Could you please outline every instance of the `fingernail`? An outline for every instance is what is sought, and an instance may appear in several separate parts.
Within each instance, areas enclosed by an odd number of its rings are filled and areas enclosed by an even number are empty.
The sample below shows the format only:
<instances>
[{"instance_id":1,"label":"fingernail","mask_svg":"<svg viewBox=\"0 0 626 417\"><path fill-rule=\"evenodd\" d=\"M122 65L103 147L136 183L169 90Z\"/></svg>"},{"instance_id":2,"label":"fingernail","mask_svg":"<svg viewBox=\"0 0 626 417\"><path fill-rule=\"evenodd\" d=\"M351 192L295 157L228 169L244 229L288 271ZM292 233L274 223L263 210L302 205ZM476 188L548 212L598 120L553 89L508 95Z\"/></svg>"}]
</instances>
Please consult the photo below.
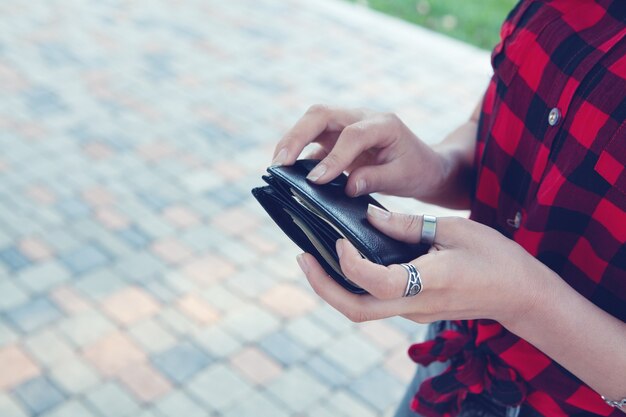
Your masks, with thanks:
<instances>
[{"instance_id":1,"label":"fingernail","mask_svg":"<svg viewBox=\"0 0 626 417\"><path fill-rule=\"evenodd\" d=\"M355 186L356 188L354 196L360 196L364 191L366 187L366 183L364 179L358 179L356 182Z\"/></svg>"},{"instance_id":2,"label":"fingernail","mask_svg":"<svg viewBox=\"0 0 626 417\"><path fill-rule=\"evenodd\" d=\"M336 242L336 251L339 258L341 258L342 252L343 250L342 245L343 247L342 240L344 239L338 239Z\"/></svg>"},{"instance_id":3,"label":"fingernail","mask_svg":"<svg viewBox=\"0 0 626 417\"><path fill-rule=\"evenodd\" d=\"M311 181L315 182L316 181L322 176L326 173L327 169L326 165L322 163L319 163L315 168L310 171L306 178Z\"/></svg>"},{"instance_id":4,"label":"fingernail","mask_svg":"<svg viewBox=\"0 0 626 417\"><path fill-rule=\"evenodd\" d=\"M287 150L286 148L282 148L273 160L271 164L274 166L279 166L284 164L287 158Z\"/></svg>"},{"instance_id":5,"label":"fingernail","mask_svg":"<svg viewBox=\"0 0 626 417\"><path fill-rule=\"evenodd\" d=\"M375 218L382 220L387 220L391 217L391 213L376 206L371 204L368 204L368 208L367 210L368 214Z\"/></svg>"},{"instance_id":6,"label":"fingernail","mask_svg":"<svg viewBox=\"0 0 626 417\"><path fill-rule=\"evenodd\" d=\"M296 258L299 265L302 270L305 274L308 273L309 267L304 256L304 254L298 254Z\"/></svg>"}]
</instances>

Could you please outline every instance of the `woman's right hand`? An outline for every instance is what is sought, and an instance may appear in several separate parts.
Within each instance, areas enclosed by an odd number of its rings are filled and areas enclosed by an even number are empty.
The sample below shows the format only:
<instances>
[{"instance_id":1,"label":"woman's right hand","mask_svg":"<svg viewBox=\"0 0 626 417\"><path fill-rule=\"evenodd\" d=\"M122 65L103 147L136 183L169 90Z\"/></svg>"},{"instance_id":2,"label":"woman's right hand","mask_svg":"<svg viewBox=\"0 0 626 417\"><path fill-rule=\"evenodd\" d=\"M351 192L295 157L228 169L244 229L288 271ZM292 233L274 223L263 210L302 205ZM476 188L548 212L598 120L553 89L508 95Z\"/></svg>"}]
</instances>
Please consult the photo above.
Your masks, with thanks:
<instances>
[{"instance_id":1,"label":"woman's right hand","mask_svg":"<svg viewBox=\"0 0 626 417\"><path fill-rule=\"evenodd\" d=\"M350 173L346 187L346 194L356 196L374 192L379 192L399 196L422 198L436 194L447 178L446 160L418 138L395 114L374 112L369 110L336 108L320 105L313 105L305 114L285 135L275 147L273 165L290 165L294 163L306 145L315 142L322 147L313 157L322 161L310 172L308 179L321 184L329 182L345 171Z\"/></svg>"}]
</instances>

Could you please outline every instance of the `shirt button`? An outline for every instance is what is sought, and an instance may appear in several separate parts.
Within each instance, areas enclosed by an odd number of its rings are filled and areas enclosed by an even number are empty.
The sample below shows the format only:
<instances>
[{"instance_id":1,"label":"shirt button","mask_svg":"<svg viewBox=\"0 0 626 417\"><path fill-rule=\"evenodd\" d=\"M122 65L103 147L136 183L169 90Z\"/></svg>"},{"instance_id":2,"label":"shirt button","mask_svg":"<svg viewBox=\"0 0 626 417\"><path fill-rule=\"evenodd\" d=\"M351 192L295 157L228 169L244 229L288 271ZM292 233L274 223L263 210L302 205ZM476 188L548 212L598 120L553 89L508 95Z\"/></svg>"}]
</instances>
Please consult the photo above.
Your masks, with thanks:
<instances>
[{"instance_id":1,"label":"shirt button","mask_svg":"<svg viewBox=\"0 0 626 417\"><path fill-rule=\"evenodd\" d=\"M507 224L512 227L516 229L518 229L520 227L522 219L522 214L519 210L512 219L507 219Z\"/></svg>"},{"instance_id":2,"label":"shirt button","mask_svg":"<svg viewBox=\"0 0 626 417\"><path fill-rule=\"evenodd\" d=\"M552 108L549 114L548 118L548 122L550 126L554 126L559 122L561 115L561 113L559 109L555 107L556 108Z\"/></svg>"}]
</instances>

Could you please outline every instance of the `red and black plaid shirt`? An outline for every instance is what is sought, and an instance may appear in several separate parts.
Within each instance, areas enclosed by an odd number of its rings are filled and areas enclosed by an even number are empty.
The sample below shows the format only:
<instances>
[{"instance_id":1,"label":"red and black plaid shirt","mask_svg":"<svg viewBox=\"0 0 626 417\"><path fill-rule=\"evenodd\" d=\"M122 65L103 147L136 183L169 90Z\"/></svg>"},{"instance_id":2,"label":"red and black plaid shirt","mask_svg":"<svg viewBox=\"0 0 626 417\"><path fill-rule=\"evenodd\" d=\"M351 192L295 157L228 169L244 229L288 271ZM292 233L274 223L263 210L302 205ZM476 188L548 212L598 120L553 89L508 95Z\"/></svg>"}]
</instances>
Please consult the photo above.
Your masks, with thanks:
<instances>
[{"instance_id":1,"label":"red and black plaid shirt","mask_svg":"<svg viewBox=\"0 0 626 417\"><path fill-rule=\"evenodd\" d=\"M485 96L480 123L476 155L477 179L471 217L502 232L560 275L569 285L603 310L626 322L626 0L521 0L502 26L501 39L492 56L494 74ZM528 343L492 321L457 322L461 330L443 332L436 340L412 346L409 352L413 359L424 364L437 360L451 360L447 373L424 382L412 405L415 410L426 416L455 415L468 393L483 393L507 405L517 405L543 416L595 415L616 417L623 414L604 403L600 396L562 367Z\"/></svg>"}]
</instances>

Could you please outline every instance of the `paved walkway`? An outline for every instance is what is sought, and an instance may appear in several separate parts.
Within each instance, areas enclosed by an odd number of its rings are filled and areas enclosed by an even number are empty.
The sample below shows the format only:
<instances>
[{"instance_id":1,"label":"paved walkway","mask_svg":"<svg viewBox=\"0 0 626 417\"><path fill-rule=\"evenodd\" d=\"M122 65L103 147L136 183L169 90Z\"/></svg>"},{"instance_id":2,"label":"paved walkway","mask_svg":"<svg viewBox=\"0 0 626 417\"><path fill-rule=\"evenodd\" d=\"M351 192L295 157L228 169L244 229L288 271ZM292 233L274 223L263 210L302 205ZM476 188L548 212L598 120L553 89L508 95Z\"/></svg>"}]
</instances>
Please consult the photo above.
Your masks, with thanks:
<instances>
[{"instance_id":1,"label":"paved walkway","mask_svg":"<svg viewBox=\"0 0 626 417\"><path fill-rule=\"evenodd\" d=\"M90 417L299 416L380 416L392 410L414 368L404 353L409 343L422 335L423 327L398 319L355 326L321 302L305 284L294 258L298 252L260 210L248 191L259 183L276 139L313 103L320 102L395 111L426 140L434 141L468 115L488 79L489 54L357 7L330 0L164 0L147 2L50 0L43 2L10 0L0 3L0 374L0 416ZM392 208L425 210L416 203L389 199Z\"/></svg>"}]
</instances>

